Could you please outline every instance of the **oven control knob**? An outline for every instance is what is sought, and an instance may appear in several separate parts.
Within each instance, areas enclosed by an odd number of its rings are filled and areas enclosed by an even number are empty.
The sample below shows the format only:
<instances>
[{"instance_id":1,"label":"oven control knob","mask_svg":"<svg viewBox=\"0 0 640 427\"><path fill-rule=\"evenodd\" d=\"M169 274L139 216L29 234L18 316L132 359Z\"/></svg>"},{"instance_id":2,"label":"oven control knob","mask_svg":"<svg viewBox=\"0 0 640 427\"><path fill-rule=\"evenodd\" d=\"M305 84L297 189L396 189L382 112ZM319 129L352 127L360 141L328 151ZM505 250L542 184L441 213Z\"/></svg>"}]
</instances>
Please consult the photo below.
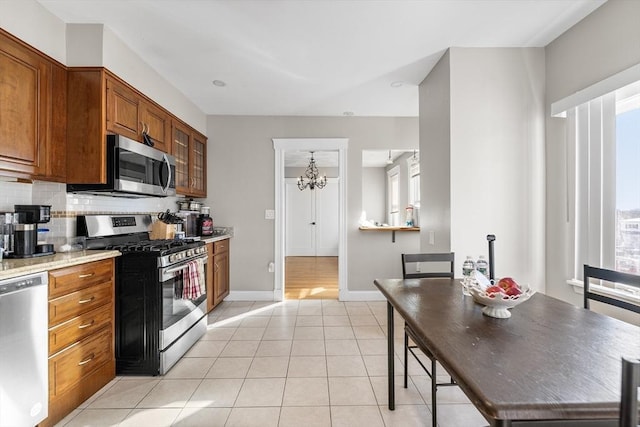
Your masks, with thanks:
<instances>
[{"instance_id":1,"label":"oven control knob","mask_svg":"<svg viewBox=\"0 0 640 427\"><path fill-rule=\"evenodd\" d=\"M194 251L193 249L189 249L187 252L188 257L189 256L193 256L194 255Z\"/></svg>"}]
</instances>

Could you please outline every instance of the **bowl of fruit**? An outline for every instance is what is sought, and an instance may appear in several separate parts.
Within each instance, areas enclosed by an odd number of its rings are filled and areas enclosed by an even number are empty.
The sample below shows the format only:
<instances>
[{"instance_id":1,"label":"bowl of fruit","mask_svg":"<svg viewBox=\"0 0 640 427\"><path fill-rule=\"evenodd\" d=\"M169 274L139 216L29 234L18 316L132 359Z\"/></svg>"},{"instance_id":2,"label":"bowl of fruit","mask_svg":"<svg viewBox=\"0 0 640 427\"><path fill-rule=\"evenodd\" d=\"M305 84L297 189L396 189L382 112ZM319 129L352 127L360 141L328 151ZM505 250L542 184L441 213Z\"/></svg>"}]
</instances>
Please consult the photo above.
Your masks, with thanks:
<instances>
[{"instance_id":1,"label":"bowl of fruit","mask_svg":"<svg viewBox=\"0 0 640 427\"><path fill-rule=\"evenodd\" d=\"M483 309L483 314L496 318L507 318L511 317L510 309L529 299L535 292L527 287L521 286L509 277L504 277L487 287L476 285L470 286L469 290L475 301L485 306Z\"/></svg>"}]
</instances>

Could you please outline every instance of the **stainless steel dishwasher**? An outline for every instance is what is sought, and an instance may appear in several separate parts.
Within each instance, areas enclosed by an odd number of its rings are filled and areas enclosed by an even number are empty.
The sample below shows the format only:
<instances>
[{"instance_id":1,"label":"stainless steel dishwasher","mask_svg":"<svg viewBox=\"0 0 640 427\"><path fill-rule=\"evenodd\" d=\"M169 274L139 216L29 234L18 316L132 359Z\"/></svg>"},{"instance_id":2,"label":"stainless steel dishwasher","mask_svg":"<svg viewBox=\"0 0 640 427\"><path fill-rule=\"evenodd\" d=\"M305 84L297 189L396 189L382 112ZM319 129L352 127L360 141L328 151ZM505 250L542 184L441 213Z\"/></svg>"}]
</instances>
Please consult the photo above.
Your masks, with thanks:
<instances>
[{"instance_id":1,"label":"stainless steel dishwasher","mask_svg":"<svg viewBox=\"0 0 640 427\"><path fill-rule=\"evenodd\" d=\"M48 311L47 307L48 283L48 273L38 273L0 281L0 427L30 427L36 425L48 416Z\"/></svg>"}]
</instances>

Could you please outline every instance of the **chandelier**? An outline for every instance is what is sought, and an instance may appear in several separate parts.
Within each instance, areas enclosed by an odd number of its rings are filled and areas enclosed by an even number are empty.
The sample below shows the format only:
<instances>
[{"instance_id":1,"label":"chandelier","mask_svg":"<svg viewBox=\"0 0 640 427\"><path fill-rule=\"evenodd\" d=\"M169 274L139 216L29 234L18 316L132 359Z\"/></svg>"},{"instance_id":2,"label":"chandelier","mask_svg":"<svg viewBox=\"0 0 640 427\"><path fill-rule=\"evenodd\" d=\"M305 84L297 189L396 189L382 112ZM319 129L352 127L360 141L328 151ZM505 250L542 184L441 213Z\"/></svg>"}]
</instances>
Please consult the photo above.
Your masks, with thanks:
<instances>
[{"instance_id":1,"label":"chandelier","mask_svg":"<svg viewBox=\"0 0 640 427\"><path fill-rule=\"evenodd\" d=\"M311 151L311 157L310 162L305 172L306 179L302 176L299 177L297 183L298 187L301 191L308 187L312 190L316 188L321 189L326 186L327 180L326 175L319 178L319 173L313 155L314 151Z\"/></svg>"}]
</instances>

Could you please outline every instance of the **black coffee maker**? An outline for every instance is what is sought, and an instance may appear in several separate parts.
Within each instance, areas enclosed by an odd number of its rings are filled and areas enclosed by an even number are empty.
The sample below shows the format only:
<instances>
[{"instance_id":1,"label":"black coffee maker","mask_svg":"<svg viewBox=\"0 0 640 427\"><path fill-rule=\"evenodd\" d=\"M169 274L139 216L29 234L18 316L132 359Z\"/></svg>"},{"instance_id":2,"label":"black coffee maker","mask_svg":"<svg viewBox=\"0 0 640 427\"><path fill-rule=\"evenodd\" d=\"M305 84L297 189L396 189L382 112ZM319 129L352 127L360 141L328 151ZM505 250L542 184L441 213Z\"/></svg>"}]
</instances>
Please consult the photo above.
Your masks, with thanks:
<instances>
[{"instance_id":1,"label":"black coffee maker","mask_svg":"<svg viewBox=\"0 0 640 427\"><path fill-rule=\"evenodd\" d=\"M14 208L19 222L15 224L14 233L14 251L12 255L13 258L26 258L38 256L42 256L54 254L54 249L52 244L38 244L37 240L38 224L47 223L50 221L50 205L15 205Z\"/></svg>"}]
</instances>

